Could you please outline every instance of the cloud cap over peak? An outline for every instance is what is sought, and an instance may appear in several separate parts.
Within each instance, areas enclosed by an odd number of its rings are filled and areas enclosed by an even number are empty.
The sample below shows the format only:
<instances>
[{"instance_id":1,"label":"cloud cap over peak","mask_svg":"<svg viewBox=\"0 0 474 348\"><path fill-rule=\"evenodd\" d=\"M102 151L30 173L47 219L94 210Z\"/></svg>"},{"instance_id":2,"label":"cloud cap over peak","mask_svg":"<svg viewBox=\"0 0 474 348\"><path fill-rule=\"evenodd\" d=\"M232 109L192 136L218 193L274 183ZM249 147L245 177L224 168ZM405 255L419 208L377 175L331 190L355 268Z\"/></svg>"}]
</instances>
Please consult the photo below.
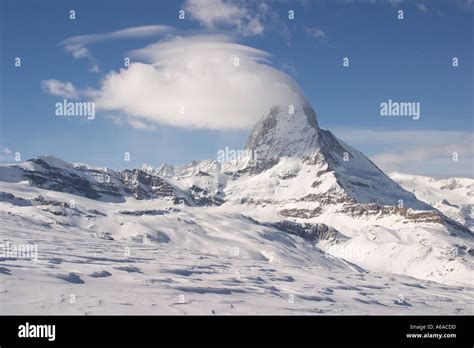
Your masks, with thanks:
<instances>
[{"instance_id":1,"label":"cloud cap over peak","mask_svg":"<svg viewBox=\"0 0 474 348\"><path fill-rule=\"evenodd\" d=\"M175 37L131 52L132 56L143 59L147 63L139 62L132 63L127 69L112 72L105 76L97 93L97 107L108 110L120 111L128 121L137 120L154 124L164 124L187 128L228 129L249 129L267 110L276 105L304 105L304 97L296 83L288 75L268 65L269 54L257 49L235 43L229 36L211 36Z\"/></svg>"}]
</instances>

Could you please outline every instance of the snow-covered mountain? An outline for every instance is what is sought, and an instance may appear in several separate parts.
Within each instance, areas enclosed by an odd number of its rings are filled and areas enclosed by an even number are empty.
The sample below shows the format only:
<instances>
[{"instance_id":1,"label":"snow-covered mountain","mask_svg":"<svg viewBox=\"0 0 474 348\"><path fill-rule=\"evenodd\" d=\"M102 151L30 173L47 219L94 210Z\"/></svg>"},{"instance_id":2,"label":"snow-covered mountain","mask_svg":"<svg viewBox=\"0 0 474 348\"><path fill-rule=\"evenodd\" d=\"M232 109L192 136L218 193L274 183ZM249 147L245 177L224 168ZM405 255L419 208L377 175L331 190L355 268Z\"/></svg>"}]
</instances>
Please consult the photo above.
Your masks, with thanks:
<instances>
[{"instance_id":1,"label":"snow-covered mountain","mask_svg":"<svg viewBox=\"0 0 474 348\"><path fill-rule=\"evenodd\" d=\"M128 264L121 268L140 266L133 276L148 284L155 277L169 290L196 294L252 292L231 279L223 280L226 288L200 287L191 274L216 274L216 262L223 265L238 264L249 271L255 262L261 270L268 269L261 263L271 263L277 274L276 279L293 279L295 283L291 291L304 301L319 298L330 298L329 303L336 302L330 295L334 290L317 289L315 294L306 291L312 281L332 283L331 271L341 275L342 282L354 282L353 272L369 278L373 289L386 289L385 283L402 292L392 279L415 277L424 281L398 280L403 283L417 284L409 289L410 294L427 287L440 289L433 281L450 285L445 287L450 294L459 294L457 301L464 301L463 291L472 291L474 247L472 229L472 181L460 179L440 183L413 176L386 175L364 155L338 139L331 132L319 129L314 110L308 105L300 108L275 107L268 111L252 130L243 156L226 163L215 160L195 161L183 166L166 165L119 171L68 163L50 156L42 156L17 164L0 166L0 214L6 223L0 229L3 240L32 239L43 245L43 263L57 269L63 280L92 277L92 271L113 274L115 262ZM60 265L54 263L54 240L64 238L72 243L68 251L67 243L58 243L63 252L85 255L95 242L104 254L110 253L106 248L134 248L144 255L140 260L129 257L113 261L111 257L86 257L90 262L105 261L107 270L96 268L71 270L78 266L62 254ZM398 296L388 290L378 291L378 298L361 299L356 305L342 295L338 306L325 308L326 312L366 312L375 303L385 307L384 312L396 312L401 302L386 299ZM288 295L287 284L277 284L266 272L254 270L260 282L246 281L279 298ZM166 250L168 262L178 264L180 259L189 264L187 270L153 272L155 254L152 250ZM4 264L7 273L18 274L11 286L17 286L26 275L19 269L12 272L12 265ZM54 275L47 267L39 277L43 281ZM418 313L429 313L433 308L424 308L419 301ZM460 312L452 308L434 306L450 313ZM189 276L186 281L174 280L185 273ZM202 276L199 281L213 282L212 277ZM213 259L213 266L205 265L205 259ZM163 278L163 273L171 273L173 277ZM249 295L254 306L257 298Z\"/></svg>"},{"instance_id":2,"label":"snow-covered mountain","mask_svg":"<svg viewBox=\"0 0 474 348\"><path fill-rule=\"evenodd\" d=\"M417 198L429 204L437 209L447 216L473 231L474 233L474 179L468 178L459 178L439 179L423 176L415 175L411 175L393 172L389 174L393 180L397 182L408 191L413 192Z\"/></svg>"}]
</instances>

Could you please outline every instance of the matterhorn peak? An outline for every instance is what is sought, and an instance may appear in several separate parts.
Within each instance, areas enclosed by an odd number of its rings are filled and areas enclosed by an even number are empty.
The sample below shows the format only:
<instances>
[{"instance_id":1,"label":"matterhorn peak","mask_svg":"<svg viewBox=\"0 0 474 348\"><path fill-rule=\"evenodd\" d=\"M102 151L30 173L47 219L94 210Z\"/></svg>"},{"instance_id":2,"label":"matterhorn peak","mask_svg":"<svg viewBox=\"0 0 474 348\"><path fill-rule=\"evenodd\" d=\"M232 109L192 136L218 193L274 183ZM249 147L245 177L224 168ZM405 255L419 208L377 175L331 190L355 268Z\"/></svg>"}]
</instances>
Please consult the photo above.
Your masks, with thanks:
<instances>
[{"instance_id":1,"label":"matterhorn peak","mask_svg":"<svg viewBox=\"0 0 474 348\"><path fill-rule=\"evenodd\" d=\"M316 118L316 113L308 103L302 106L275 106L265 113L259 122L253 127L245 148L252 151L260 159L272 160L283 156L294 157L305 157L314 153L318 148L319 129Z\"/></svg>"}]
</instances>

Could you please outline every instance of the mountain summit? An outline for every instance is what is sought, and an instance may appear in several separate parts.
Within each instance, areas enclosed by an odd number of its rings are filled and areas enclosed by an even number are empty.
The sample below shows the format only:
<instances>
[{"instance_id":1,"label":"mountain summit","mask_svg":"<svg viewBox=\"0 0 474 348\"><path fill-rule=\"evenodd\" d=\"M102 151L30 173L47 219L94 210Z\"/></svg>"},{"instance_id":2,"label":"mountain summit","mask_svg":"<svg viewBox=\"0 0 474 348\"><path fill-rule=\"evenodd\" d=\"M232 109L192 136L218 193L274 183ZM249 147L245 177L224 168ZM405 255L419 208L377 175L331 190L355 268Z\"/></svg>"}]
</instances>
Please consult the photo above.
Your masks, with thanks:
<instances>
[{"instance_id":1,"label":"mountain summit","mask_svg":"<svg viewBox=\"0 0 474 348\"><path fill-rule=\"evenodd\" d=\"M281 161L285 157L300 160L313 172L314 181L308 191L312 191L324 172L335 178L336 184L329 187L333 190L337 188L340 192L360 203L373 203L382 205L401 206L428 210L432 208L417 200L414 195L406 191L386 175L371 161L363 154L341 141L329 131L320 129L316 119L316 114L311 105L296 108L277 106L271 108L253 128L246 144L246 149L252 151L260 169L267 169Z\"/></svg>"},{"instance_id":2,"label":"mountain summit","mask_svg":"<svg viewBox=\"0 0 474 348\"><path fill-rule=\"evenodd\" d=\"M294 157L292 156L300 157L311 156L319 147L319 128L316 119L316 112L308 105L300 108L288 107L282 107L276 106L270 109L253 128L246 144L246 149L254 152L257 159L274 160L283 156Z\"/></svg>"}]
</instances>

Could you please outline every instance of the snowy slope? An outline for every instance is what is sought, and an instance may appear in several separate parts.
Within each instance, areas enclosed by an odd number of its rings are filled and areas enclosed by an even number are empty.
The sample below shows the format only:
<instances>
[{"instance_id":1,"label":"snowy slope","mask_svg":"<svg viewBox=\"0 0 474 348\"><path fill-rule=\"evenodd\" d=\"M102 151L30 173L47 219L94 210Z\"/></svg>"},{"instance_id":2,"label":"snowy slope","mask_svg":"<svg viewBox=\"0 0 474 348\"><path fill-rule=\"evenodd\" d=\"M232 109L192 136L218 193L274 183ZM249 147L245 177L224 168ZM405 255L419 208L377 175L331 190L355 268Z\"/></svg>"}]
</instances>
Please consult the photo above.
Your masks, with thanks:
<instances>
[{"instance_id":1,"label":"snowy slope","mask_svg":"<svg viewBox=\"0 0 474 348\"><path fill-rule=\"evenodd\" d=\"M38 246L38 259L3 257L0 262L0 311L5 314L268 314L472 314L471 301L474 289L468 285L443 285L431 281L367 270L345 260L322 252L310 239L288 233L271 224L264 224L224 207L180 207L162 200L138 200L131 198L125 203L103 202L65 193L54 192L25 185L2 183L2 190L16 197L0 204L0 238L14 245L30 243ZM328 245L338 245L338 238L320 235ZM76 204L74 208L66 206L72 198ZM38 201L38 195L46 198Z\"/></svg>"}]
</instances>

